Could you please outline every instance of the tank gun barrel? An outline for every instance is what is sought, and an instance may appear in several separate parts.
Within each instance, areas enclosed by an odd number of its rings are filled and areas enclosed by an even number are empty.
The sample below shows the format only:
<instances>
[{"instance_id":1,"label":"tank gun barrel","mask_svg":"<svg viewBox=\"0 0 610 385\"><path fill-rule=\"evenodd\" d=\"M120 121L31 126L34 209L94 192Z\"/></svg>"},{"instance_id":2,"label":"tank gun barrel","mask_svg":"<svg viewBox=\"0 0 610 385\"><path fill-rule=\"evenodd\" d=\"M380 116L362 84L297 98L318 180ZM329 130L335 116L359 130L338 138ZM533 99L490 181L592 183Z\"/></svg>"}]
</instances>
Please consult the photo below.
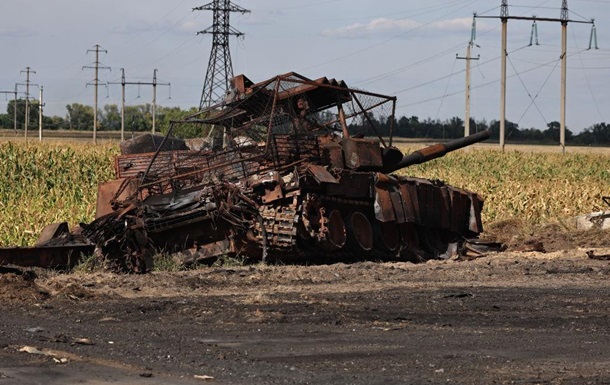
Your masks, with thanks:
<instances>
[{"instance_id":1,"label":"tank gun barrel","mask_svg":"<svg viewBox=\"0 0 610 385\"><path fill-rule=\"evenodd\" d=\"M484 141L490 137L490 130L485 130L480 132L461 138L444 143L435 144L416 151L405 156L394 166L390 172L413 165L423 163L443 156L448 153L476 143Z\"/></svg>"}]
</instances>

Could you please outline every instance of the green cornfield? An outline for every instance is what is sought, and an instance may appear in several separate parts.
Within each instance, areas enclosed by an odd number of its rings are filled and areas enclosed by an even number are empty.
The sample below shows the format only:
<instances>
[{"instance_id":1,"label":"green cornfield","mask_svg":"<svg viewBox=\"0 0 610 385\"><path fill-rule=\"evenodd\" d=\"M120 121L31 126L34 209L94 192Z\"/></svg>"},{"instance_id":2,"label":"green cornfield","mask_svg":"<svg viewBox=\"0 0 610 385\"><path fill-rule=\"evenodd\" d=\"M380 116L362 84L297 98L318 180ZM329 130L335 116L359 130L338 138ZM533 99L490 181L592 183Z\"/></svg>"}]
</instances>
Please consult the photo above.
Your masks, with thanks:
<instances>
[{"instance_id":1,"label":"green cornfield","mask_svg":"<svg viewBox=\"0 0 610 385\"><path fill-rule=\"evenodd\" d=\"M118 146L110 144L97 145L78 143L1 142L0 147L0 246L31 246L44 226L51 223L66 221L72 226L80 222L88 223L93 220L95 213L97 189L98 182L113 179L113 156L118 153Z\"/></svg>"},{"instance_id":2,"label":"green cornfield","mask_svg":"<svg viewBox=\"0 0 610 385\"><path fill-rule=\"evenodd\" d=\"M487 223L510 219L521 219L525 224L534 225L554 222L585 213L609 209L601 200L602 196L610 195L610 156L601 153L589 154L571 153L565 154L542 152L511 151L503 153L495 150L483 150L471 148L449 154L442 158L403 170L399 173L441 180L453 185L479 193L484 199L483 222Z\"/></svg>"},{"instance_id":3,"label":"green cornfield","mask_svg":"<svg viewBox=\"0 0 610 385\"><path fill-rule=\"evenodd\" d=\"M541 152L512 151L503 153L485 149L471 149L456 152L437 160L400 171L401 174L443 180L450 184L477 192L485 199L483 218L485 223L517 218L529 224L542 224L580 214L605 209L601 197L610 194L610 156L603 154L584 154L570 153L565 155ZM50 223L66 221L72 226L80 222L90 222L94 217L98 182L114 179L113 158L119 151L116 143L97 145L73 142L47 143L0 142L0 246L25 246L33 244L43 227Z\"/></svg>"}]
</instances>

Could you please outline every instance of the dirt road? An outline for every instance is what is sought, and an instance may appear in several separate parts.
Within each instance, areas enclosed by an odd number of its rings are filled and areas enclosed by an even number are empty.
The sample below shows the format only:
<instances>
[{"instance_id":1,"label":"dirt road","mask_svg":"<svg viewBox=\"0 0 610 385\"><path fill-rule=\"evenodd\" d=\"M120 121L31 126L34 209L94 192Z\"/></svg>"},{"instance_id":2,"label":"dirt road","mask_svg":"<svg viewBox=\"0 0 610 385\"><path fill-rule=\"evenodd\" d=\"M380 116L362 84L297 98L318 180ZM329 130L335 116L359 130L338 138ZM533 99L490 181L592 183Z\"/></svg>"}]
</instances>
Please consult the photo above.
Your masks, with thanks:
<instances>
[{"instance_id":1,"label":"dirt road","mask_svg":"<svg viewBox=\"0 0 610 385\"><path fill-rule=\"evenodd\" d=\"M468 262L436 261L423 264L370 262L321 266L252 266L130 276L99 273L77 275L38 272L38 278L9 274L0 275L0 384L196 384L200 383L235 384L610 384L610 261L589 259L583 250L548 253L499 253ZM595 250L595 254L606 254L609 250Z\"/></svg>"}]
</instances>

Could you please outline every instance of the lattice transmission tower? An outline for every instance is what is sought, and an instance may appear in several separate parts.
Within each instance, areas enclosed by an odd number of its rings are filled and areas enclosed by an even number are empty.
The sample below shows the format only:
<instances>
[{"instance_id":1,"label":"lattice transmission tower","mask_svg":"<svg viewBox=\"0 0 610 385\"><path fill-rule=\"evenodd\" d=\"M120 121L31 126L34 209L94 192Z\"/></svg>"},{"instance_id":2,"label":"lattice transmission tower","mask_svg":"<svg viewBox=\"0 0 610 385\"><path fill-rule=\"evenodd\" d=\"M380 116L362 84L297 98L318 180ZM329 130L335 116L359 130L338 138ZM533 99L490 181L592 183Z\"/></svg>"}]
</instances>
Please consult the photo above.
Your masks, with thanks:
<instances>
[{"instance_id":1,"label":"lattice transmission tower","mask_svg":"<svg viewBox=\"0 0 610 385\"><path fill-rule=\"evenodd\" d=\"M243 36L244 34L230 25L230 12L238 12L242 14L249 13L250 11L231 3L231 0L215 0L205 5L192 9L195 10L208 10L213 11L213 25L201 31L196 34L209 34L213 35L213 40L211 52L203 88L200 104L200 109L207 107L221 100L229 88L229 81L233 76L233 70L229 47L229 36Z\"/></svg>"}]
</instances>

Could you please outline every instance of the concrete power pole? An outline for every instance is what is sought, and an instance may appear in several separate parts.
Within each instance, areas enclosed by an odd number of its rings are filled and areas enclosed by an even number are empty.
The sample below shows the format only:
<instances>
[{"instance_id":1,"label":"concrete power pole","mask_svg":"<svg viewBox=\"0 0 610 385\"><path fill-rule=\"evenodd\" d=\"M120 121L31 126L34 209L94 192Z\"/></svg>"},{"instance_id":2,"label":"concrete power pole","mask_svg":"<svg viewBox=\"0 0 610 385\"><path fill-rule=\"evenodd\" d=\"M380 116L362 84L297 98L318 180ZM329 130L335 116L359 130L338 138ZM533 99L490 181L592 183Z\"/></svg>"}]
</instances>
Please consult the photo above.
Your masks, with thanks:
<instances>
[{"instance_id":1,"label":"concrete power pole","mask_svg":"<svg viewBox=\"0 0 610 385\"><path fill-rule=\"evenodd\" d=\"M473 17L472 27L471 38L467 46L467 53L466 57L461 57L457 55L456 56L457 59L466 60L466 74L465 97L465 107L464 130L464 135L465 137L470 135L470 110L471 92L470 94L471 86L471 60L479 60L480 56L476 58L471 58L471 52L474 42L476 35L476 13Z\"/></svg>"},{"instance_id":2,"label":"concrete power pole","mask_svg":"<svg viewBox=\"0 0 610 385\"><path fill-rule=\"evenodd\" d=\"M502 0L501 9L501 14L500 16L502 24L501 51L501 80L500 123L499 142L502 153L505 149L505 135L506 113L506 59L508 54L507 51L507 23L509 15L508 12L508 0Z\"/></svg>"},{"instance_id":3,"label":"concrete power pole","mask_svg":"<svg viewBox=\"0 0 610 385\"><path fill-rule=\"evenodd\" d=\"M121 118L121 141L124 141L125 119L125 84L126 86L125 73L124 68L121 68L122 75L121 79L122 91L122 97Z\"/></svg>"},{"instance_id":4,"label":"concrete power pole","mask_svg":"<svg viewBox=\"0 0 610 385\"><path fill-rule=\"evenodd\" d=\"M43 105L44 107L43 100L43 86L40 86L39 93L39 141L42 141L43 119Z\"/></svg>"},{"instance_id":5,"label":"concrete power pole","mask_svg":"<svg viewBox=\"0 0 610 385\"><path fill-rule=\"evenodd\" d=\"M30 85L32 85L30 81L30 74L36 74L35 70L34 72L29 66L25 68L27 69L21 71L21 73L26 73L26 82L24 83L26 87L25 108L25 121L24 130L25 140L27 141L28 134L29 114L29 91Z\"/></svg>"},{"instance_id":6,"label":"concrete power pole","mask_svg":"<svg viewBox=\"0 0 610 385\"><path fill-rule=\"evenodd\" d=\"M15 136L17 133L17 99L18 89L18 85L16 82L14 92L14 130Z\"/></svg>"},{"instance_id":7,"label":"concrete power pole","mask_svg":"<svg viewBox=\"0 0 610 385\"><path fill-rule=\"evenodd\" d=\"M566 114L566 90L567 68L567 25L569 20L567 0L562 0L562 7L560 17L561 26L562 30L561 43L561 93L560 116L560 145L562 153L565 154L565 130L566 122L565 124Z\"/></svg>"},{"instance_id":8,"label":"concrete power pole","mask_svg":"<svg viewBox=\"0 0 610 385\"><path fill-rule=\"evenodd\" d=\"M93 142L97 144L98 110L98 87L100 83L99 78L99 69L106 69L111 70L111 68L104 66L100 66L99 55L100 52L106 53L109 52L105 50L99 45L95 45L93 49L86 50L88 54L90 52L95 52L95 61L93 66L83 66L83 69L94 69L95 73L94 81L86 85L94 85L94 111L93 134Z\"/></svg>"}]
</instances>

